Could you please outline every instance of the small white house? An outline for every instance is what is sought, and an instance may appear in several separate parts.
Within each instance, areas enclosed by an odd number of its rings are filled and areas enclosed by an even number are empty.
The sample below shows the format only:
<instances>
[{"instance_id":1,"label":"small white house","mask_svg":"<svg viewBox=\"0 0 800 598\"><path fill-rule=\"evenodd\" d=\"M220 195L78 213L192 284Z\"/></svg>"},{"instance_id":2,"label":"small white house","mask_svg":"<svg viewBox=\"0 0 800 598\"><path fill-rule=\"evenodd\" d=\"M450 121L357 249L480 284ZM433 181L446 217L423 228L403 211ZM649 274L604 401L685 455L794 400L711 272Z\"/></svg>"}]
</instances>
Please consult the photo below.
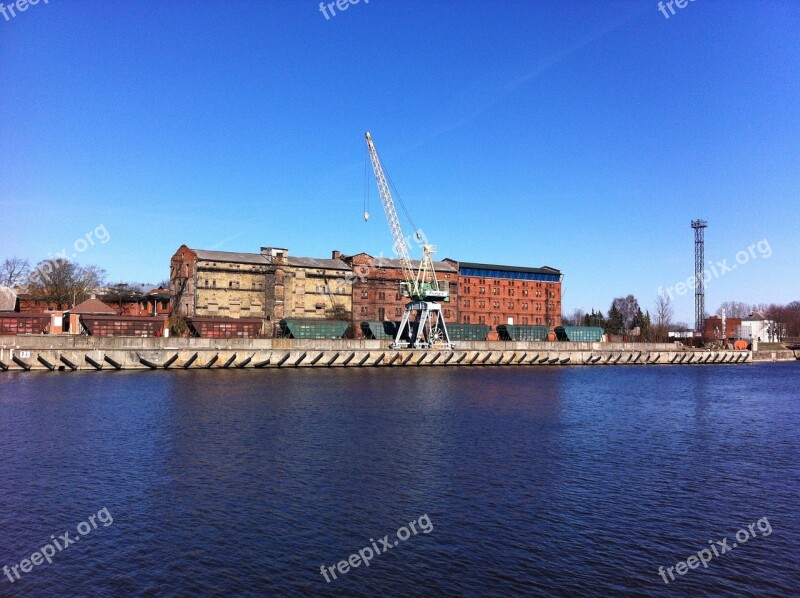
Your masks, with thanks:
<instances>
[{"instance_id":1,"label":"small white house","mask_svg":"<svg viewBox=\"0 0 800 598\"><path fill-rule=\"evenodd\" d=\"M741 325L737 327L737 337L746 340L754 340L766 342L775 342L779 340L779 332L777 324L766 316L763 312L752 312L750 315L742 319Z\"/></svg>"}]
</instances>

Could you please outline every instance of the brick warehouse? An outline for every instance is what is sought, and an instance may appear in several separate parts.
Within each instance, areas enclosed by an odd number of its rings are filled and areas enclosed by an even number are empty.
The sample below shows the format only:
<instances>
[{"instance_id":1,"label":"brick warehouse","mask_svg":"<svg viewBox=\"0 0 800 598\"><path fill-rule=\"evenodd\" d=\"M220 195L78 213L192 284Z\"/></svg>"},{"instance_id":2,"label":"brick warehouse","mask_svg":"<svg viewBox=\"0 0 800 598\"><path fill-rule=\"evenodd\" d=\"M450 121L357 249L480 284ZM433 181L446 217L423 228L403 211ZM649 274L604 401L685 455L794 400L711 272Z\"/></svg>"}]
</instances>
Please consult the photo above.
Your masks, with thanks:
<instances>
[{"instance_id":1,"label":"brick warehouse","mask_svg":"<svg viewBox=\"0 0 800 598\"><path fill-rule=\"evenodd\" d=\"M176 313L191 318L256 318L262 321L261 335L272 336L280 319L349 319L358 335L361 321L398 321L408 300L399 293L399 283L404 277L399 259L376 257L363 253L346 256L335 250L329 259L290 256L286 248L261 247L261 253L241 253L192 249L183 244L171 259L171 294ZM511 323L521 325L546 325L552 328L561 324L561 271L550 267L532 268L463 262L446 259L435 264L438 277L449 284L450 301L443 304L444 318L451 323L498 325Z\"/></svg>"},{"instance_id":2,"label":"brick warehouse","mask_svg":"<svg viewBox=\"0 0 800 598\"><path fill-rule=\"evenodd\" d=\"M459 322L466 324L487 324L493 328L502 324L531 325L544 325L553 328L561 325L561 272L551 267L532 268L465 262L456 262L449 260L458 270L458 281L459 291L458 304Z\"/></svg>"}]
</instances>

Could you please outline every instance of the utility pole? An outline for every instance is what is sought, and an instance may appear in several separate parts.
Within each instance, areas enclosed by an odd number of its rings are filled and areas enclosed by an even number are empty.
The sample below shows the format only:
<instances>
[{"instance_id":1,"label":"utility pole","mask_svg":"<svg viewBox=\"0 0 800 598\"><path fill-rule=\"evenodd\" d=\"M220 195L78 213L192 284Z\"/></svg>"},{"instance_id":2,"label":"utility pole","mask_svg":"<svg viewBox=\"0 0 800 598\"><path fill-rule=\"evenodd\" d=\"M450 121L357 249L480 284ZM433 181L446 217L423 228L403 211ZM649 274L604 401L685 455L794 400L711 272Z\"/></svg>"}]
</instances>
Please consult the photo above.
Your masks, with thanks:
<instances>
[{"instance_id":1,"label":"utility pole","mask_svg":"<svg viewBox=\"0 0 800 598\"><path fill-rule=\"evenodd\" d=\"M704 305L704 282L703 278L704 264L704 230L708 225L707 221L701 220L692 220L691 225L695 232L695 334L702 336L705 312Z\"/></svg>"}]
</instances>

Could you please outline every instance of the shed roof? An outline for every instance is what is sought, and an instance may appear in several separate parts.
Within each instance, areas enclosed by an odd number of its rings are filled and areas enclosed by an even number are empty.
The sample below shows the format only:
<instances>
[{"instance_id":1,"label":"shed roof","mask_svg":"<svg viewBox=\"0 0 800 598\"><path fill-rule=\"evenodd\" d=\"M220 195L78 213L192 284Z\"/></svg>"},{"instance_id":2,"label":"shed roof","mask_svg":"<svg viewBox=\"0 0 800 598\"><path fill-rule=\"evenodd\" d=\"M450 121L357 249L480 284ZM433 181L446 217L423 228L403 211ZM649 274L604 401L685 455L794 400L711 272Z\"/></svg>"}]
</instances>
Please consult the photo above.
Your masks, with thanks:
<instances>
[{"instance_id":1,"label":"shed roof","mask_svg":"<svg viewBox=\"0 0 800 598\"><path fill-rule=\"evenodd\" d=\"M91 298L87 300L69 310L73 314L116 314L115 310L96 298Z\"/></svg>"}]
</instances>

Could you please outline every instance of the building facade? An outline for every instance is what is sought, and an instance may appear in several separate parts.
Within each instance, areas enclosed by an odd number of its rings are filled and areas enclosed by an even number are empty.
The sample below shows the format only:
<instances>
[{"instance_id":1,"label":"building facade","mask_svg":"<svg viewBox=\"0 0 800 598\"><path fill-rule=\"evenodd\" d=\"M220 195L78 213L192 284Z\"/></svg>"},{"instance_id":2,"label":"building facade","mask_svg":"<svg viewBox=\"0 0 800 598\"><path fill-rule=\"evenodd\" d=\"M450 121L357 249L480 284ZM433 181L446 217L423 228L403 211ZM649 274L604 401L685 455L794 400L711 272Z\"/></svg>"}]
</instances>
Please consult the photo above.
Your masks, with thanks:
<instances>
[{"instance_id":1,"label":"building facade","mask_svg":"<svg viewBox=\"0 0 800 598\"><path fill-rule=\"evenodd\" d=\"M487 324L494 329L499 325L541 325L553 328L561 325L561 290L562 272L550 267L532 268L468 262L451 262L458 268L458 284L459 288L458 305L459 322L465 324Z\"/></svg>"},{"instance_id":2,"label":"building facade","mask_svg":"<svg viewBox=\"0 0 800 598\"><path fill-rule=\"evenodd\" d=\"M240 253L194 249L182 245L171 258L170 289L176 313L186 317L260 318L263 322L262 335L269 336L274 334L277 323L284 318L318 318L335 317L349 319L352 309L352 294L346 278L351 269L335 251L330 259L305 258L289 256L286 248L262 247L260 253Z\"/></svg>"}]
</instances>

